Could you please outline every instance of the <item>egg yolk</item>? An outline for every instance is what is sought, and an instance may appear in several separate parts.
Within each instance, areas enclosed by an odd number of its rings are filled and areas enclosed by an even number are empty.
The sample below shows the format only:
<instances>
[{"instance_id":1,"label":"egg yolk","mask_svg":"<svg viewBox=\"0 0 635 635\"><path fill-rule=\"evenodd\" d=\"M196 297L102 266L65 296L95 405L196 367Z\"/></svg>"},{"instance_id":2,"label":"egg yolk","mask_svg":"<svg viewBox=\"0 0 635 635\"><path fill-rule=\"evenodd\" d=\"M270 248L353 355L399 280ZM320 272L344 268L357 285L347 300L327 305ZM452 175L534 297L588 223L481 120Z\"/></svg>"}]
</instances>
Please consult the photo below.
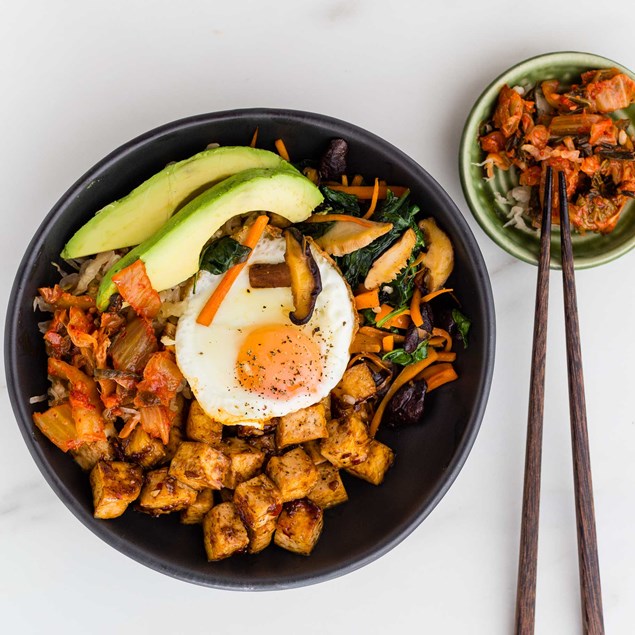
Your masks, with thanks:
<instances>
[{"instance_id":1,"label":"egg yolk","mask_svg":"<svg viewBox=\"0 0 635 635\"><path fill-rule=\"evenodd\" d=\"M236 368L238 381L245 389L267 397L272 397L279 400L288 400L301 393L310 394L315 391L321 380L323 372L323 365L319 347L302 331L292 326L274 325L257 328L247 335L238 353Z\"/></svg>"}]
</instances>

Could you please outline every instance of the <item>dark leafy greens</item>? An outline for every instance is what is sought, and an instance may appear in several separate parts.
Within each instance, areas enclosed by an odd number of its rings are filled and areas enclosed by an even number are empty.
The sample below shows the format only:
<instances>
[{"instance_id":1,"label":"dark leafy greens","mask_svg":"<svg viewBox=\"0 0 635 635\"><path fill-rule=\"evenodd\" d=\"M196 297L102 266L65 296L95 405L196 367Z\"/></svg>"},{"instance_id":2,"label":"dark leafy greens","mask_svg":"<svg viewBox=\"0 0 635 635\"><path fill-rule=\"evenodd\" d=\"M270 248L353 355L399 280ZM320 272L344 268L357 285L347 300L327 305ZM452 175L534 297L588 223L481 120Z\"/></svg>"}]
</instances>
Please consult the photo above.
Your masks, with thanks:
<instances>
[{"instance_id":1,"label":"dark leafy greens","mask_svg":"<svg viewBox=\"0 0 635 635\"><path fill-rule=\"evenodd\" d=\"M469 347L468 346L468 333L471 326L471 321L462 313L457 309L452 309L452 318L455 323L465 348Z\"/></svg>"},{"instance_id":2,"label":"dark leafy greens","mask_svg":"<svg viewBox=\"0 0 635 635\"><path fill-rule=\"evenodd\" d=\"M420 361L427 358L428 348L427 341L422 341L412 353L408 353L402 348L395 349L383 355L382 360L389 361L402 366L406 366Z\"/></svg>"},{"instance_id":3,"label":"dark leafy greens","mask_svg":"<svg viewBox=\"0 0 635 635\"><path fill-rule=\"evenodd\" d=\"M201 255L199 268L208 271L213 274L218 275L227 271L231 266L245 261L251 252L251 249L241 244L229 236L225 236L213 242L205 248Z\"/></svg>"}]
</instances>

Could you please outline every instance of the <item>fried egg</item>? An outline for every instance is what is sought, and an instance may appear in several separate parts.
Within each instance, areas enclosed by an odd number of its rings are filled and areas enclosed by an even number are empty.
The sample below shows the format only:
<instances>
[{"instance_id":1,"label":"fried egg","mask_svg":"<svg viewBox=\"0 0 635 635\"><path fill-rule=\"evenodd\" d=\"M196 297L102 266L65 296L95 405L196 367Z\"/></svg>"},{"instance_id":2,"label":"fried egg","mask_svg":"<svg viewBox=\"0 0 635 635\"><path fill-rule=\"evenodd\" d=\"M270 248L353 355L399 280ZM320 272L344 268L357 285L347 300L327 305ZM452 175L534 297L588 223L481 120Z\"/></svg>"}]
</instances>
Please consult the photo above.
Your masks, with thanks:
<instances>
[{"instance_id":1,"label":"fried egg","mask_svg":"<svg viewBox=\"0 0 635 635\"><path fill-rule=\"evenodd\" d=\"M356 327L356 313L349 287L331 260L313 244L311 249L321 275L322 290L318 297L312 317L306 325L295 326L288 317L294 307L290 288L250 288L248 266L257 263L276 264L284 261L285 241L279 236L265 232L222 303L210 326L206 327L195 322L197 317L223 276L202 271L187 301L183 315L179 319L175 338L177 363L204 411L210 416L226 425L263 425L272 418L282 416L314 404L329 394L342 377L349 360L349 349Z\"/></svg>"}]
</instances>

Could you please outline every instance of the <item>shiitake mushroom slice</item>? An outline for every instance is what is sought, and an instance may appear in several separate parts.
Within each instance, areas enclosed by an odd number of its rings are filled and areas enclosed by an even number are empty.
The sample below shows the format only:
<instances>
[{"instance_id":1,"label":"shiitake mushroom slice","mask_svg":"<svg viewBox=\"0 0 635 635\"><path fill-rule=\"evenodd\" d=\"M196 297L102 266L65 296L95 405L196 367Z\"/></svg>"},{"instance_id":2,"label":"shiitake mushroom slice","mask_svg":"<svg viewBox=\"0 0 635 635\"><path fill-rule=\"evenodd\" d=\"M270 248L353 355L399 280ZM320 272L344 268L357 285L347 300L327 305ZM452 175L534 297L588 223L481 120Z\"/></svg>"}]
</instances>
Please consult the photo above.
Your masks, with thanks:
<instances>
[{"instance_id":1,"label":"shiitake mushroom slice","mask_svg":"<svg viewBox=\"0 0 635 635\"><path fill-rule=\"evenodd\" d=\"M322 289L321 276L316 262L311 251L308 240L295 228L288 228L283 231L286 243L285 260L290 272L291 282L291 288L294 304L294 310L289 315L291 322L297 325L306 324L312 316L318 296Z\"/></svg>"}]
</instances>

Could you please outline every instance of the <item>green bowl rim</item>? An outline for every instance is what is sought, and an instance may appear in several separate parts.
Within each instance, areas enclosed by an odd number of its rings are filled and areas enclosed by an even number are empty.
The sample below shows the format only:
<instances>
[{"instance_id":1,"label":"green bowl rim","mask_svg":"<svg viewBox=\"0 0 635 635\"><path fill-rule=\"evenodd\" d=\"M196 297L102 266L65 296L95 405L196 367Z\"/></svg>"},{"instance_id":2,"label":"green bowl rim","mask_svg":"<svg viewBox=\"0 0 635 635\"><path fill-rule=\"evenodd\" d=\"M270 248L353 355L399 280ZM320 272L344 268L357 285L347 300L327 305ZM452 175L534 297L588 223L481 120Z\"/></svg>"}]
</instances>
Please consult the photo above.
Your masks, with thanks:
<instances>
[{"instance_id":1,"label":"green bowl rim","mask_svg":"<svg viewBox=\"0 0 635 635\"><path fill-rule=\"evenodd\" d=\"M465 158L469 156L468 148L474 142L477 123L476 112L485 101L493 98L510 74L514 74L525 66L530 66L538 60L565 58L572 56L578 57L580 63L588 63L599 68L614 66L635 79L635 72L609 58L594 54L578 51L555 51L533 56L516 63L497 76L481 93L471 108L466 120L461 137L459 148L459 174L464 197L475 219L486 234L499 246L516 258L533 265L538 265L538 253L505 239L504 233L499 230L507 230L494 225L479 207L479 203L472 179L469 173L471 162ZM575 269L587 269L610 262L624 255L635 247L635 232L630 239L614 248L590 257L574 257ZM551 258L550 269L561 269L561 264Z\"/></svg>"}]
</instances>

